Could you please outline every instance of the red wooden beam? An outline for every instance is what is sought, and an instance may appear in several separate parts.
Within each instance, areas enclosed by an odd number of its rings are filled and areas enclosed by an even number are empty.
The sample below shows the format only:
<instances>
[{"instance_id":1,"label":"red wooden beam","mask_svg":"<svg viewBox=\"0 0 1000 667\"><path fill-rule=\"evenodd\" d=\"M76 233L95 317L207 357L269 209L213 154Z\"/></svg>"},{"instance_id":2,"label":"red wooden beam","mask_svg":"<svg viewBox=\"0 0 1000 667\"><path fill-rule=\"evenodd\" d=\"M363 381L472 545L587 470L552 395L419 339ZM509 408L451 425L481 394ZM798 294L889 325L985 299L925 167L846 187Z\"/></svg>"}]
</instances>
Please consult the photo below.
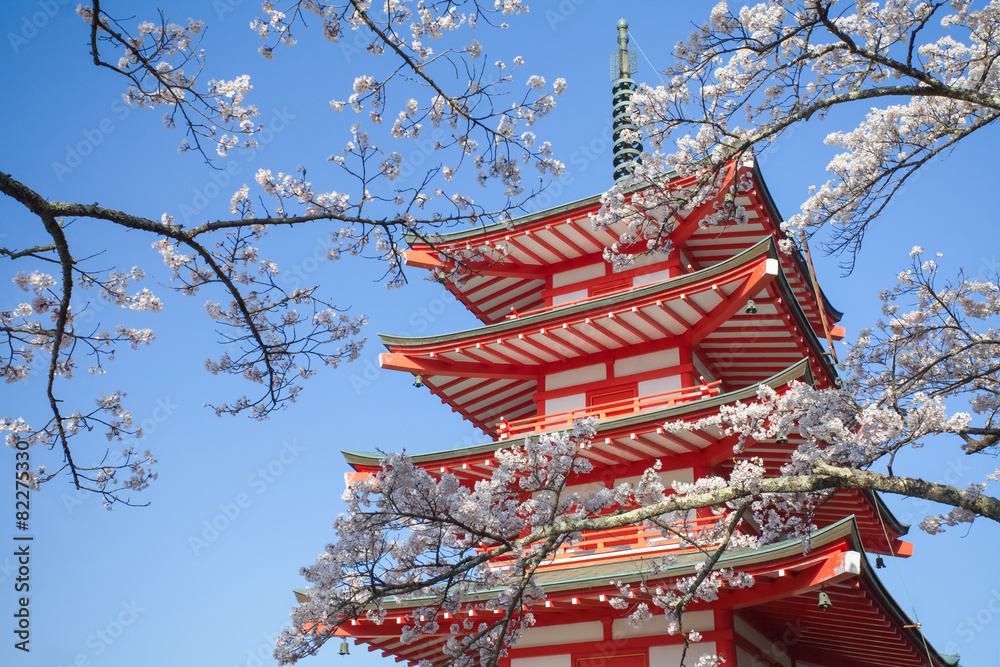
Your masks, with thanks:
<instances>
[{"instance_id":1,"label":"red wooden beam","mask_svg":"<svg viewBox=\"0 0 1000 667\"><path fill-rule=\"evenodd\" d=\"M691 299L690 300L684 292L680 296L680 300L697 313L701 319L708 317L708 312L706 311ZM725 299L725 295L713 285L713 291L717 292L724 302Z\"/></svg>"},{"instance_id":2,"label":"red wooden beam","mask_svg":"<svg viewBox=\"0 0 1000 667\"><path fill-rule=\"evenodd\" d=\"M493 359L486 356L489 350L484 350L479 342L473 346L469 346L458 349L455 350L459 352L474 363L489 365L493 365L497 363ZM458 363L465 363L463 362L455 362Z\"/></svg>"},{"instance_id":3,"label":"red wooden beam","mask_svg":"<svg viewBox=\"0 0 1000 667\"><path fill-rule=\"evenodd\" d=\"M590 449L580 451L580 454L588 458L595 457L599 457L607 461L600 461L601 465L629 464L633 462L603 448L611 443L604 442L594 442Z\"/></svg>"},{"instance_id":4,"label":"red wooden beam","mask_svg":"<svg viewBox=\"0 0 1000 667\"><path fill-rule=\"evenodd\" d=\"M509 307L524 299L537 295L530 290L519 291L527 283L522 283L502 292L502 296L508 297L488 307L484 304L488 302L495 296L501 296L500 294L494 295L483 301L483 307L491 311L502 310L504 317L508 312ZM540 297L535 300L541 301ZM514 296L510 296L513 292Z\"/></svg>"},{"instance_id":5,"label":"red wooden beam","mask_svg":"<svg viewBox=\"0 0 1000 667\"><path fill-rule=\"evenodd\" d=\"M566 234L559 230L556 224L548 225L545 228L563 243L581 255L586 255L591 253L592 251L585 250L580 246L569 238ZM572 220L568 219L566 222L567 226L572 224Z\"/></svg>"},{"instance_id":6,"label":"red wooden beam","mask_svg":"<svg viewBox=\"0 0 1000 667\"><path fill-rule=\"evenodd\" d=\"M541 344L530 337L531 334L518 334L518 340L519 340L537 349L542 352L555 357L558 361L567 361L569 358L555 350ZM539 330L539 334L544 335L545 329Z\"/></svg>"},{"instance_id":7,"label":"red wooden beam","mask_svg":"<svg viewBox=\"0 0 1000 667\"><path fill-rule=\"evenodd\" d=\"M600 352L608 352L610 349L592 338L575 329L574 326L567 323L563 323L561 329L566 333L573 336L579 340L596 348Z\"/></svg>"},{"instance_id":8,"label":"red wooden beam","mask_svg":"<svg viewBox=\"0 0 1000 667\"><path fill-rule=\"evenodd\" d=\"M514 340L524 340L520 337L517 339L505 340L501 338L497 338L497 345L502 347L509 348L516 354L519 354L540 365L543 365L550 362L548 362L526 350L522 346L514 344Z\"/></svg>"},{"instance_id":9,"label":"red wooden beam","mask_svg":"<svg viewBox=\"0 0 1000 667\"><path fill-rule=\"evenodd\" d=\"M628 347L630 344L619 336L609 331L608 329L601 325L601 320L596 318L593 319L589 317L585 319L584 323L591 326L602 335L607 337L619 344L622 347Z\"/></svg>"},{"instance_id":10,"label":"red wooden beam","mask_svg":"<svg viewBox=\"0 0 1000 667\"><path fill-rule=\"evenodd\" d=\"M621 317L616 316L614 312L608 312L606 318L611 320L637 337L644 342L650 342L654 340L633 325L629 323Z\"/></svg>"},{"instance_id":11,"label":"red wooden beam","mask_svg":"<svg viewBox=\"0 0 1000 667\"><path fill-rule=\"evenodd\" d=\"M476 348L487 354L491 355L505 364L515 365L523 362L519 360L512 358L504 352L487 347L488 344L477 343ZM502 340L498 339L497 344L502 346Z\"/></svg>"},{"instance_id":12,"label":"red wooden beam","mask_svg":"<svg viewBox=\"0 0 1000 667\"><path fill-rule=\"evenodd\" d=\"M702 448L687 442L661 428L657 428L656 432L659 437L661 437L689 452L701 452Z\"/></svg>"},{"instance_id":13,"label":"red wooden beam","mask_svg":"<svg viewBox=\"0 0 1000 667\"><path fill-rule=\"evenodd\" d=\"M529 257L537 261L539 265L548 266L550 263L526 247L523 243L516 240L513 235L508 235L503 239L516 249L522 252Z\"/></svg>"},{"instance_id":14,"label":"red wooden beam","mask_svg":"<svg viewBox=\"0 0 1000 667\"><path fill-rule=\"evenodd\" d=\"M599 230L605 233L611 240L612 243L620 243L620 235L616 233L609 227L604 227Z\"/></svg>"},{"instance_id":15,"label":"red wooden beam","mask_svg":"<svg viewBox=\"0 0 1000 667\"><path fill-rule=\"evenodd\" d=\"M531 230L525 231L525 236L532 238L537 243L557 257L560 262L569 259L569 257L561 252L548 242L543 239L538 233Z\"/></svg>"},{"instance_id":16,"label":"red wooden beam","mask_svg":"<svg viewBox=\"0 0 1000 667\"><path fill-rule=\"evenodd\" d=\"M464 409L468 409L468 407L493 398L504 392L508 391L522 383L516 381L508 382L490 380L492 387L488 390L480 394L473 397L467 395L473 392L466 392L460 397L456 396L455 398L463 398L460 402L456 400L456 404L460 405Z\"/></svg>"},{"instance_id":17,"label":"red wooden beam","mask_svg":"<svg viewBox=\"0 0 1000 667\"><path fill-rule=\"evenodd\" d=\"M631 439L655 451L660 452L659 456L667 456L676 457L678 454L672 450L665 448L664 446L654 442L643 436L643 434L636 433L631 435Z\"/></svg>"},{"instance_id":18,"label":"red wooden beam","mask_svg":"<svg viewBox=\"0 0 1000 667\"><path fill-rule=\"evenodd\" d=\"M442 385L437 388L442 392L442 398L452 399L456 399L458 396L473 393L493 383L496 379L491 378L487 379L484 379L469 386L459 392L445 396L443 395L444 389ZM458 377L447 383L448 388L452 388L456 384L472 379L467 377Z\"/></svg>"},{"instance_id":19,"label":"red wooden beam","mask_svg":"<svg viewBox=\"0 0 1000 667\"><path fill-rule=\"evenodd\" d=\"M471 262L460 260L461 266L466 267L468 272L476 275L491 276L544 279L548 273L506 261L486 262ZM431 253L419 250L409 249L403 251L404 257L404 264L411 267L437 271L443 270L450 271L456 262L444 262Z\"/></svg>"},{"instance_id":20,"label":"red wooden beam","mask_svg":"<svg viewBox=\"0 0 1000 667\"><path fill-rule=\"evenodd\" d=\"M694 329L684 335L685 342L690 346L696 345L741 308L745 307L748 298L760 292L776 278L780 269L777 260L770 258L764 258L758 261L750 276L735 290L730 294L729 298L714 308L708 316L700 321Z\"/></svg>"},{"instance_id":21,"label":"red wooden beam","mask_svg":"<svg viewBox=\"0 0 1000 667\"><path fill-rule=\"evenodd\" d=\"M495 277L484 281L484 282L477 286L462 290L463 293L470 297L483 290L494 286L503 281L508 279L508 277Z\"/></svg>"},{"instance_id":22,"label":"red wooden beam","mask_svg":"<svg viewBox=\"0 0 1000 667\"><path fill-rule=\"evenodd\" d=\"M537 371L528 370L523 366L505 366L498 364L470 363L466 362L452 362L409 357L401 353L381 353L379 357L380 367L385 369L432 375L490 378L499 379L537 379Z\"/></svg>"},{"instance_id":23,"label":"red wooden beam","mask_svg":"<svg viewBox=\"0 0 1000 667\"><path fill-rule=\"evenodd\" d=\"M546 328L541 328L538 333L548 340L567 347L579 356L584 357L588 356L588 353L569 342L562 337L556 336L553 332ZM561 325L566 328L566 322Z\"/></svg>"},{"instance_id":24,"label":"red wooden beam","mask_svg":"<svg viewBox=\"0 0 1000 667\"><path fill-rule=\"evenodd\" d=\"M530 386L522 390L509 395L505 397L500 397L485 405L474 408L470 406L477 405L480 401L479 397L473 402L465 404L464 408L470 411L474 411L478 413L486 412L488 414L502 406L506 405L512 402L518 402L519 404L510 409L521 410L522 405L526 403L524 399L534 393L534 387ZM497 418L504 415L496 413ZM506 390L512 389L507 387Z\"/></svg>"},{"instance_id":25,"label":"red wooden beam","mask_svg":"<svg viewBox=\"0 0 1000 667\"><path fill-rule=\"evenodd\" d=\"M675 335L647 314L637 307L633 307L630 312L668 338L673 338Z\"/></svg>"}]
</instances>

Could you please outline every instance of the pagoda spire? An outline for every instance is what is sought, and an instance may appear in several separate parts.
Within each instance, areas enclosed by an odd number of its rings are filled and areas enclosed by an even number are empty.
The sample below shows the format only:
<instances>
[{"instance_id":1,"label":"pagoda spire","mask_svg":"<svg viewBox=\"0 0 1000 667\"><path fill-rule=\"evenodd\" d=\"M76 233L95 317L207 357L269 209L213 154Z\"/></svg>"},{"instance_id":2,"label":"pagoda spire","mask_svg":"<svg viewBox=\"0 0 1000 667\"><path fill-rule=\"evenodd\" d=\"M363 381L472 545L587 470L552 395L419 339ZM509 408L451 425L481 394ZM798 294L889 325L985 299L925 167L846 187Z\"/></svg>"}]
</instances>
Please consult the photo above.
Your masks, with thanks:
<instances>
[{"instance_id":1,"label":"pagoda spire","mask_svg":"<svg viewBox=\"0 0 1000 667\"><path fill-rule=\"evenodd\" d=\"M643 148L635 135L627 139L622 136L624 131L637 132L637 128L634 124L629 109L632 95L638 86L631 77L637 68L637 60L635 54L629 51L628 22L622 17L617 23L618 35L618 49L611 57L611 78L613 82L613 174L615 183L622 180L630 173L630 163L638 160Z\"/></svg>"}]
</instances>

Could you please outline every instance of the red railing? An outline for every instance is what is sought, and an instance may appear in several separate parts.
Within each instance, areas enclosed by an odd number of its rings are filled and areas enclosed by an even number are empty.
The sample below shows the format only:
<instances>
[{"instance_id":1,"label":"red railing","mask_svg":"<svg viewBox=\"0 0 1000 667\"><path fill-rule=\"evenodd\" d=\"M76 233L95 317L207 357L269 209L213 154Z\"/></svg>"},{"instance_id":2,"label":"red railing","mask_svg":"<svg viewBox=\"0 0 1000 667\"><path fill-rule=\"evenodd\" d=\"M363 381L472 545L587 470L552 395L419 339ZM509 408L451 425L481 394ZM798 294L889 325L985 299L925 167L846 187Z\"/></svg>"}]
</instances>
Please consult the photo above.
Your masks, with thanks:
<instances>
[{"instance_id":1,"label":"red railing","mask_svg":"<svg viewBox=\"0 0 1000 667\"><path fill-rule=\"evenodd\" d=\"M711 383L628 399L621 400L583 408L510 421L501 418L496 427L500 440L531 433L538 433L572 427L575 420L596 416L600 420L637 413L654 408L667 407L719 394L721 382L717 380Z\"/></svg>"},{"instance_id":2,"label":"red railing","mask_svg":"<svg viewBox=\"0 0 1000 667\"><path fill-rule=\"evenodd\" d=\"M582 540L560 548L557 557L587 554L596 554L649 547L668 547L684 549L691 547L691 541L701 539L705 530L714 530L718 523L725 520L725 516L710 515L705 517L692 517L686 521L672 523L671 527L677 534L664 535L662 530L655 526L630 526L591 533L585 533Z\"/></svg>"},{"instance_id":3,"label":"red railing","mask_svg":"<svg viewBox=\"0 0 1000 667\"><path fill-rule=\"evenodd\" d=\"M687 521L671 523L672 534L665 535L659 527L653 526L634 525L611 529L584 533L582 539L560 547L551 557L554 562L567 558L606 554L622 551L652 547L685 551L694 549L693 541L708 539L713 541L717 538L716 529L720 521L725 522L728 515L711 515L703 517L691 517ZM505 554L491 561L495 563L501 563L512 558L511 554ZM487 551L491 551L497 547L491 545L480 547Z\"/></svg>"}]
</instances>

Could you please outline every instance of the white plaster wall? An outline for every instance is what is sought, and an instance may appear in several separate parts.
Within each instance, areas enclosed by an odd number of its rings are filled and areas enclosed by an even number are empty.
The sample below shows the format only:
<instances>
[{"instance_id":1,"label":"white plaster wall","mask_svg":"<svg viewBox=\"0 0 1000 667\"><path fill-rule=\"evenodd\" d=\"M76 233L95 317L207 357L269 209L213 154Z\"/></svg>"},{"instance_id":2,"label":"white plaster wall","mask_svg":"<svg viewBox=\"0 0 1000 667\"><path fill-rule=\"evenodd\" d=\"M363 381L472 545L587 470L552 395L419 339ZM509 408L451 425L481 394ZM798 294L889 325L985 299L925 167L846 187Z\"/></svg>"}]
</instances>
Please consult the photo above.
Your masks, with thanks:
<instances>
[{"instance_id":1,"label":"white plaster wall","mask_svg":"<svg viewBox=\"0 0 1000 667\"><path fill-rule=\"evenodd\" d=\"M612 625L612 638L619 639L633 637L642 637L668 635L668 623L664 615L658 615L636 628L632 627L626 619L615 619ZM684 624L685 630L698 630L705 631L714 629L714 617L712 612L689 612L684 615L685 619Z\"/></svg>"},{"instance_id":2,"label":"white plaster wall","mask_svg":"<svg viewBox=\"0 0 1000 667\"><path fill-rule=\"evenodd\" d=\"M586 397L583 393L545 400L540 408L541 414L552 414L567 411L581 409L586 407Z\"/></svg>"},{"instance_id":3,"label":"white plaster wall","mask_svg":"<svg viewBox=\"0 0 1000 667\"><path fill-rule=\"evenodd\" d=\"M517 643L515 648L522 648L599 641L603 638L603 624L599 621L530 628L525 630Z\"/></svg>"},{"instance_id":4,"label":"white plaster wall","mask_svg":"<svg viewBox=\"0 0 1000 667\"><path fill-rule=\"evenodd\" d=\"M571 270L553 274L552 281L552 286L555 288L566 286L582 281L605 276L605 264L601 262L593 264Z\"/></svg>"},{"instance_id":5,"label":"white plaster wall","mask_svg":"<svg viewBox=\"0 0 1000 667\"><path fill-rule=\"evenodd\" d=\"M588 290L582 289L558 295L554 295L552 298L553 305L559 305L587 298L588 296Z\"/></svg>"},{"instance_id":6,"label":"white plaster wall","mask_svg":"<svg viewBox=\"0 0 1000 667\"><path fill-rule=\"evenodd\" d=\"M639 254L634 256L633 261L627 268L627 270L660 264L666 262L667 258L665 255L657 253L650 253L648 254Z\"/></svg>"},{"instance_id":7,"label":"white plaster wall","mask_svg":"<svg viewBox=\"0 0 1000 667\"><path fill-rule=\"evenodd\" d=\"M638 373L679 365L679 351L675 348L657 352L618 359L614 362L614 369L615 377L621 377Z\"/></svg>"},{"instance_id":8,"label":"white plaster wall","mask_svg":"<svg viewBox=\"0 0 1000 667\"><path fill-rule=\"evenodd\" d=\"M639 396L645 396L662 393L682 388L681 380L679 375L673 375L639 382L637 387Z\"/></svg>"},{"instance_id":9,"label":"white plaster wall","mask_svg":"<svg viewBox=\"0 0 1000 667\"><path fill-rule=\"evenodd\" d=\"M668 488L671 486L674 481L689 483L694 483L694 473L692 468L683 468L679 469L661 472L661 479Z\"/></svg>"},{"instance_id":10,"label":"white plaster wall","mask_svg":"<svg viewBox=\"0 0 1000 667\"><path fill-rule=\"evenodd\" d=\"M663 281L671 278L669 269L664 269L646 274L638 275L633 278L633 286L637 287Z\"/></svg>"},{"instance_id":11,"label":"white plaster wall","mask_svg":"<svg viewBox=\"0 0 1000 667\"><path fill-rule=\"evenodd\" d=\"M672 485L674 481L693 483L694 479L693 469L689 468L682 468L675 470L666 470L659 473L660 479L664 486L669 489ZM617 478L614 483L616 484L628 483L637 484L642 477L638 475L624 478ZM685 614L685 618L693 614L698 612L690 612ZM685 621L685 627L688 622Z\"/></svg>"},{"instance_id":12,"label":"white plaster wall","mask_svg":"<svg viewBox=\"0 0 1000 667\"><path fill-rule=\"evenodd\" d=\"M559 655L522 658L511 658L511 667L572 667L571 654L559 654ZM523 645L520 641L517 646Z\"/></svg>"},{"instance_id":13,"label":"white plaster wall","mask_svg":"<svg viewBox=\"0 0 1000 667\"><path fill-rule=\"evenodd\" d=\"M626 619L617 619L612 622L612 639L668 635L668 624L665 616L659 614L637 628L633 628ZM712 611L698 611L696 612L685 612L684 617L684 627L686 631L694 630L703 631L710 631L714 629L714 615Z\"/></svg>"},{"instance_id":14,"label":"white plaster wall","mask_svg":"<svg viewBox=\"0 0 1000 667\"><path fill-rule=\"evenodd\" d=\"M683 645L672 645L670 646L654 646L649 648L649 667L677 667L680 663L683 650ZM716 650L715 642L702 642L689 646L686 664L693 664L697 662L698 657L704 654L714 654Z\"/></svg>"},{"instance_id":15,"label":"white plaster wall","mask_svg":"<svg viewBox=\"0 0 1000 667\"><path fill-rule=\"evenodd\" d=\"M607 375L606 366L603 364L595 364L597 365L588 366L551 374L545 376L544 387L546 391L563 388L590 382L605 380Z\"/></svg>"},{"instance_id":16,"label":"white plaster wall","mask_svg":"<svg viewBox=\"0 0 1000 667\"><path fill-rule=\"evenodd\" d=\"M602 482L593 482L585 484L571 485L566 487L564 491L566 494L571 493L578 493L582 497L587 497L604 489L606 485Z\"/></svg>"}]
</instances>

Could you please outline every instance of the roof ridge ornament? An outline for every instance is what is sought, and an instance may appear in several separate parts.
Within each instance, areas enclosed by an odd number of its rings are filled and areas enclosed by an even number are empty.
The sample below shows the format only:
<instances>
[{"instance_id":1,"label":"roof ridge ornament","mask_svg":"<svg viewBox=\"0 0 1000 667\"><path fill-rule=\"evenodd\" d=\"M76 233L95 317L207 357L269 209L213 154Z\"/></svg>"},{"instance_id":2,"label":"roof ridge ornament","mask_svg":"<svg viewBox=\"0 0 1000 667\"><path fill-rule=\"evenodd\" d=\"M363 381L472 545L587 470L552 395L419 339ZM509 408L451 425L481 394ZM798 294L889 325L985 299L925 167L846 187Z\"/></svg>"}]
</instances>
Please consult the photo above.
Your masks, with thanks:
<instances>
[{"instance_id":1,"label":"roof ridge ornament","mask_svg":"<svg viewBox=\"0 0 1000 667\"><path fill-rule=\"evenodd\" d=\"M631 163L638 162L643 147L638 140L638 129L633 122L630 112L631 96L638 86L631 76L637 69L637 56L628 50L628 22L622 17L617 23L618 35L618 49L611 57L611 70L613 101L613 176L616 183L627 177L631 172Z\"/></svg>"}]
</instances>

